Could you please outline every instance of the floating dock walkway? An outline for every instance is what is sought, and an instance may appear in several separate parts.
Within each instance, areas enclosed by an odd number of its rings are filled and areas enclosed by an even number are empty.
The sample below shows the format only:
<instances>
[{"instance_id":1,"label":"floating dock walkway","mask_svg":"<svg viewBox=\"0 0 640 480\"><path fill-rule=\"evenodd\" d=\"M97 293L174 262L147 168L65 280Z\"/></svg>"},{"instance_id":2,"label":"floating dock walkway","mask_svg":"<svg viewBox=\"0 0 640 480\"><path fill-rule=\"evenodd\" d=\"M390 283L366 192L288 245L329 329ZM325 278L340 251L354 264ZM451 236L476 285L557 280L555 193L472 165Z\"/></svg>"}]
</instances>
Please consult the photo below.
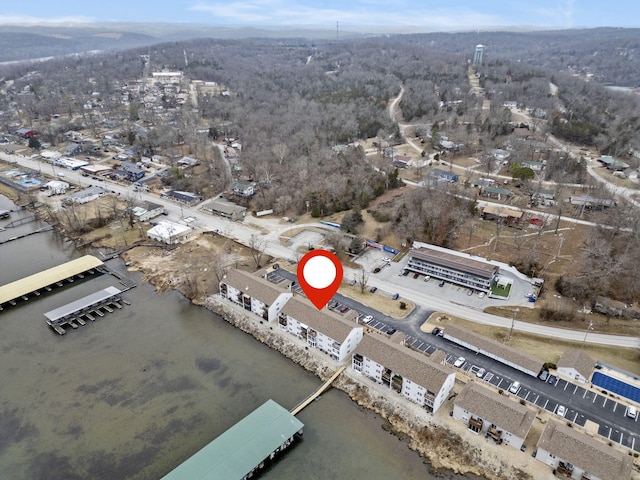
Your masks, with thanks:
<instances>
[{"instance_id":1,"label":"floating dock walkway","mask_svg":"<svg viewBox=\"0 0 640 480\"><path fill-rule=\"evenodd\" d=\"M86 324L86 320L95 321L94 313L102 318L104 316L103 309L110 313L114 311L112 306L118 309L122 308L121 303L130 304L121 297L122 291L115 287L111 286L104 289L84 297L45 313L46 323L58 333L63 336L66 332L62 326L69 326L75 329Z\"/></svg>"},{"instance_id":2,"label":"floating dock walkway","mask_svg":"<svg viewBox=\"0 0 640 480\"><path fill-rule=\"evenodd\" d=\"M306 399L293 409L291 410L291 414L295 416L307 406L324 392L346 368L346 366L342 366L326 381L321 385L321 387L312 394Z\"/></svg>"},{"instance_id":3,"label":"floating dock walkway","mask_svg":"<svg viewBox=\"0 0 640 480\"><path fill-rule=\"evenodd\" d=\"M39 296L42 291L51 291L55 286L62 287L65 281L69 282L73 282L76 276L80 278L84 278L84 273L93 274L97 271L103 271L99 268L105 267L103 262L94 256L87 255L40 272L2 286L0 286L0 310L9 305L16 305L17 301L22 300L27 301L30 295L34 295Z\"/></svg>"}]
</instances>

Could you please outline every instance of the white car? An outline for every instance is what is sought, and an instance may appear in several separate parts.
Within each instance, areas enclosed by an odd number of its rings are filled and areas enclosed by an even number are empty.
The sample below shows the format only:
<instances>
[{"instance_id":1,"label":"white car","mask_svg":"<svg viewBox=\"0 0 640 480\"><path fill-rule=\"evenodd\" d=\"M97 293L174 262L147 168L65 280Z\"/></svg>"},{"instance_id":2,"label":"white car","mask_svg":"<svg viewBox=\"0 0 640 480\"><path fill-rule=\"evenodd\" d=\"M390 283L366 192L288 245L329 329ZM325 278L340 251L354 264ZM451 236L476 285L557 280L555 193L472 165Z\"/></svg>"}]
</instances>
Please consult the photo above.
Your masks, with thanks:
<instances>
[{"instance_id":1,"label":"white car","mask_svg":"<svg viewBox=\"0 0 640 480\"><path fill-rule=\"evenodd\" d=\"M426 275L424 279L424 282L430 282L428 281L432 278L428 275Z\"/></svg>"},{"instance_id":2,"label":"white car","mask_svg":"<svg viewBox=\"0 0 640 480\"><path fill-rule=\"evenodd\" d=\"M483 368L481 368L477 371L476 375L478 378L482 378L486 372L487 371Z\"/></svg>"},{"instance_id":3,"label":"white car","mask_svg":"<svg viewBox=\"0 0 640 480\"><path fill-rule=\"evenodd\" d=\"M557 409L556 414L562 417L564 417L566 414L566 407L562 405L558 405Z\"/></svg>"},{"instance_id":4,"label":"white car","mask_svg":"<svg viewBox=\"0 0 640 480\"><path fill-rule=\"evenodd\" d=\"M517 381L515 381L509 388L509 392L515 394L517 393L520 388L520 383Z\"/></svg>"},{"instance_id":5,"label":"white car","mask_svg":"<svg viewBox=\"0 0 640 480\"><path fill-rule=\"evenodd\" d=\"M485 294L485 292L480 292L478 295L479 298L484 298Z\"/></svg>"},{"instance_id":6,"label":"white car","mask_svg":"<svg viewBox=\"0 0 640 480\"><path fill-rule=\"evenodd\" d=\"M458 358L457 358L453 365L454 367L458 368L462 366L465 362L466 361L464 357L460 357Z\"/></svg>"},{"instance_id":7,"label":"white car","mask_svg":"<svg viewBox=\"0 0 640 480\"><path fill-rule=\"evenodd\" d=\"M369 315L366 315L362 320L363 323L367 324L371 322L373 320L373 316Z\"/></svg>"},{"instance_id":8,"label":"white car","mask_svg":"<svg viewBox=\"0 0 640 480\"><path fill-rule=\"evenodd\" d=\"M627 416L631 418L636 419L637 415L637 410L635 406L629 406L627 410Z\"/></svg>"}]
</instances>

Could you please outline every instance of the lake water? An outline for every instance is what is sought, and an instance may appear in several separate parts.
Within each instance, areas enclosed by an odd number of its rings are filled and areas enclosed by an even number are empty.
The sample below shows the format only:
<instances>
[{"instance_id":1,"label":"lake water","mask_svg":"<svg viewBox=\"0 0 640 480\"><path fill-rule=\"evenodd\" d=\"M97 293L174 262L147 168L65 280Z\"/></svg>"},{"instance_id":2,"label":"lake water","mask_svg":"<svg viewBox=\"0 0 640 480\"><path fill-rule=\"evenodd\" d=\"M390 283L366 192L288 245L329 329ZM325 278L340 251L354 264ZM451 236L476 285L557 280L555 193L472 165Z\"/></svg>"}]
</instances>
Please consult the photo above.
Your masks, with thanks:
<instances>
[{"instance_id":1,"label":"lake water","mask_svg":"<svg viewBox=\"0 0 640 480\"><path fill-rule=\"evenodd\" d=\"M106 275L80 281L0 312L0 479L158 479L270 398L290 409L319 386L320 380L308 372L175 292L157 295L152 286L143 283L125 295L133 304L59 337L46 324L42 313L111 285L120 286L113 277ZM382 419L358 406L343 393L332 389L297 416L305 425L304 438L261 477L272 479L431 479L427 465L400 440L382 430ZM75 258L81 254L49 232L0 245L0 285ZM108 262L111 268L127 273L119 260ZM7 208L7 200L0 196L0 209ZM136 274L126 274L137 281Z\"/></svg>"}]
</instances>

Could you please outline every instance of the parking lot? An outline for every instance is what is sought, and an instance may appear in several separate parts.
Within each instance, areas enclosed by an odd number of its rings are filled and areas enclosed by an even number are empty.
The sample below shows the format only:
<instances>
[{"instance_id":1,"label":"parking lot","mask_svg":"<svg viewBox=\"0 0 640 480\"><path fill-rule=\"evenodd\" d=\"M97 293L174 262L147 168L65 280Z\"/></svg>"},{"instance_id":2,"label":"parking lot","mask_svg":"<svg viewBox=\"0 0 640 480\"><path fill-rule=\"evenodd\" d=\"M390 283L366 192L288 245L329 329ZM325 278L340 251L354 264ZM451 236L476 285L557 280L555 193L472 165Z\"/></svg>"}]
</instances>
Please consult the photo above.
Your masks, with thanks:
<instances>
[{"instance_id":1,"label":"parking lot","mask_svg":"<svg viewBox=\"0 0 640 480\"><path fill-rule=\"evenodd\" d=\"M301 249L304 250L308 250L310 246L313 247L320 244L325 238L325 234L311 230L303 230L295 235L288 239L287 243L292 249L297 250Z\"/></svg>"},{"instance_id":2,"label":"parking lot","mask_svg":"<svg viewBox=\"0 0 640 480\"><path fill-rule=\"evenodd\" d=\"M389 262L393 259L393 254L384 251L376 248L366 248L362 254L355 259L355 263L360 265L368 272L373 272L375 268L379 268L383 269L389 267Z\"/></svg>"}]
</instances>

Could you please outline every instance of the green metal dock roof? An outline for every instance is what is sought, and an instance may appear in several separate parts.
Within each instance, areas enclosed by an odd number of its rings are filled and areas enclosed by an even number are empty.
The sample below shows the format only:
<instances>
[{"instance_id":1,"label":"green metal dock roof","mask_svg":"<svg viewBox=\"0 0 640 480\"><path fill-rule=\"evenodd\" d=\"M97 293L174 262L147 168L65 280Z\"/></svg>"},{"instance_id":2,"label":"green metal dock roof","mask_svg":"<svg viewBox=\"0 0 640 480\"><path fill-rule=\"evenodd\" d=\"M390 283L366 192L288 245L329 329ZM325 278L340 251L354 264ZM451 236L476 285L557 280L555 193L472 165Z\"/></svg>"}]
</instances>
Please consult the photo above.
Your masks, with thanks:
<instances>
[{"instance_id":1,"label":"green metal dock roof","mask_svg":"<svg viewBox=\"0 0 640 480\"><path fill-rule=\"evenodd\" d=\"M166 475L162 480L239 480L249 473L287 440L303 428L304 424L283 407L273 400L269 400Z\"/></svg>"}]
</instances>

